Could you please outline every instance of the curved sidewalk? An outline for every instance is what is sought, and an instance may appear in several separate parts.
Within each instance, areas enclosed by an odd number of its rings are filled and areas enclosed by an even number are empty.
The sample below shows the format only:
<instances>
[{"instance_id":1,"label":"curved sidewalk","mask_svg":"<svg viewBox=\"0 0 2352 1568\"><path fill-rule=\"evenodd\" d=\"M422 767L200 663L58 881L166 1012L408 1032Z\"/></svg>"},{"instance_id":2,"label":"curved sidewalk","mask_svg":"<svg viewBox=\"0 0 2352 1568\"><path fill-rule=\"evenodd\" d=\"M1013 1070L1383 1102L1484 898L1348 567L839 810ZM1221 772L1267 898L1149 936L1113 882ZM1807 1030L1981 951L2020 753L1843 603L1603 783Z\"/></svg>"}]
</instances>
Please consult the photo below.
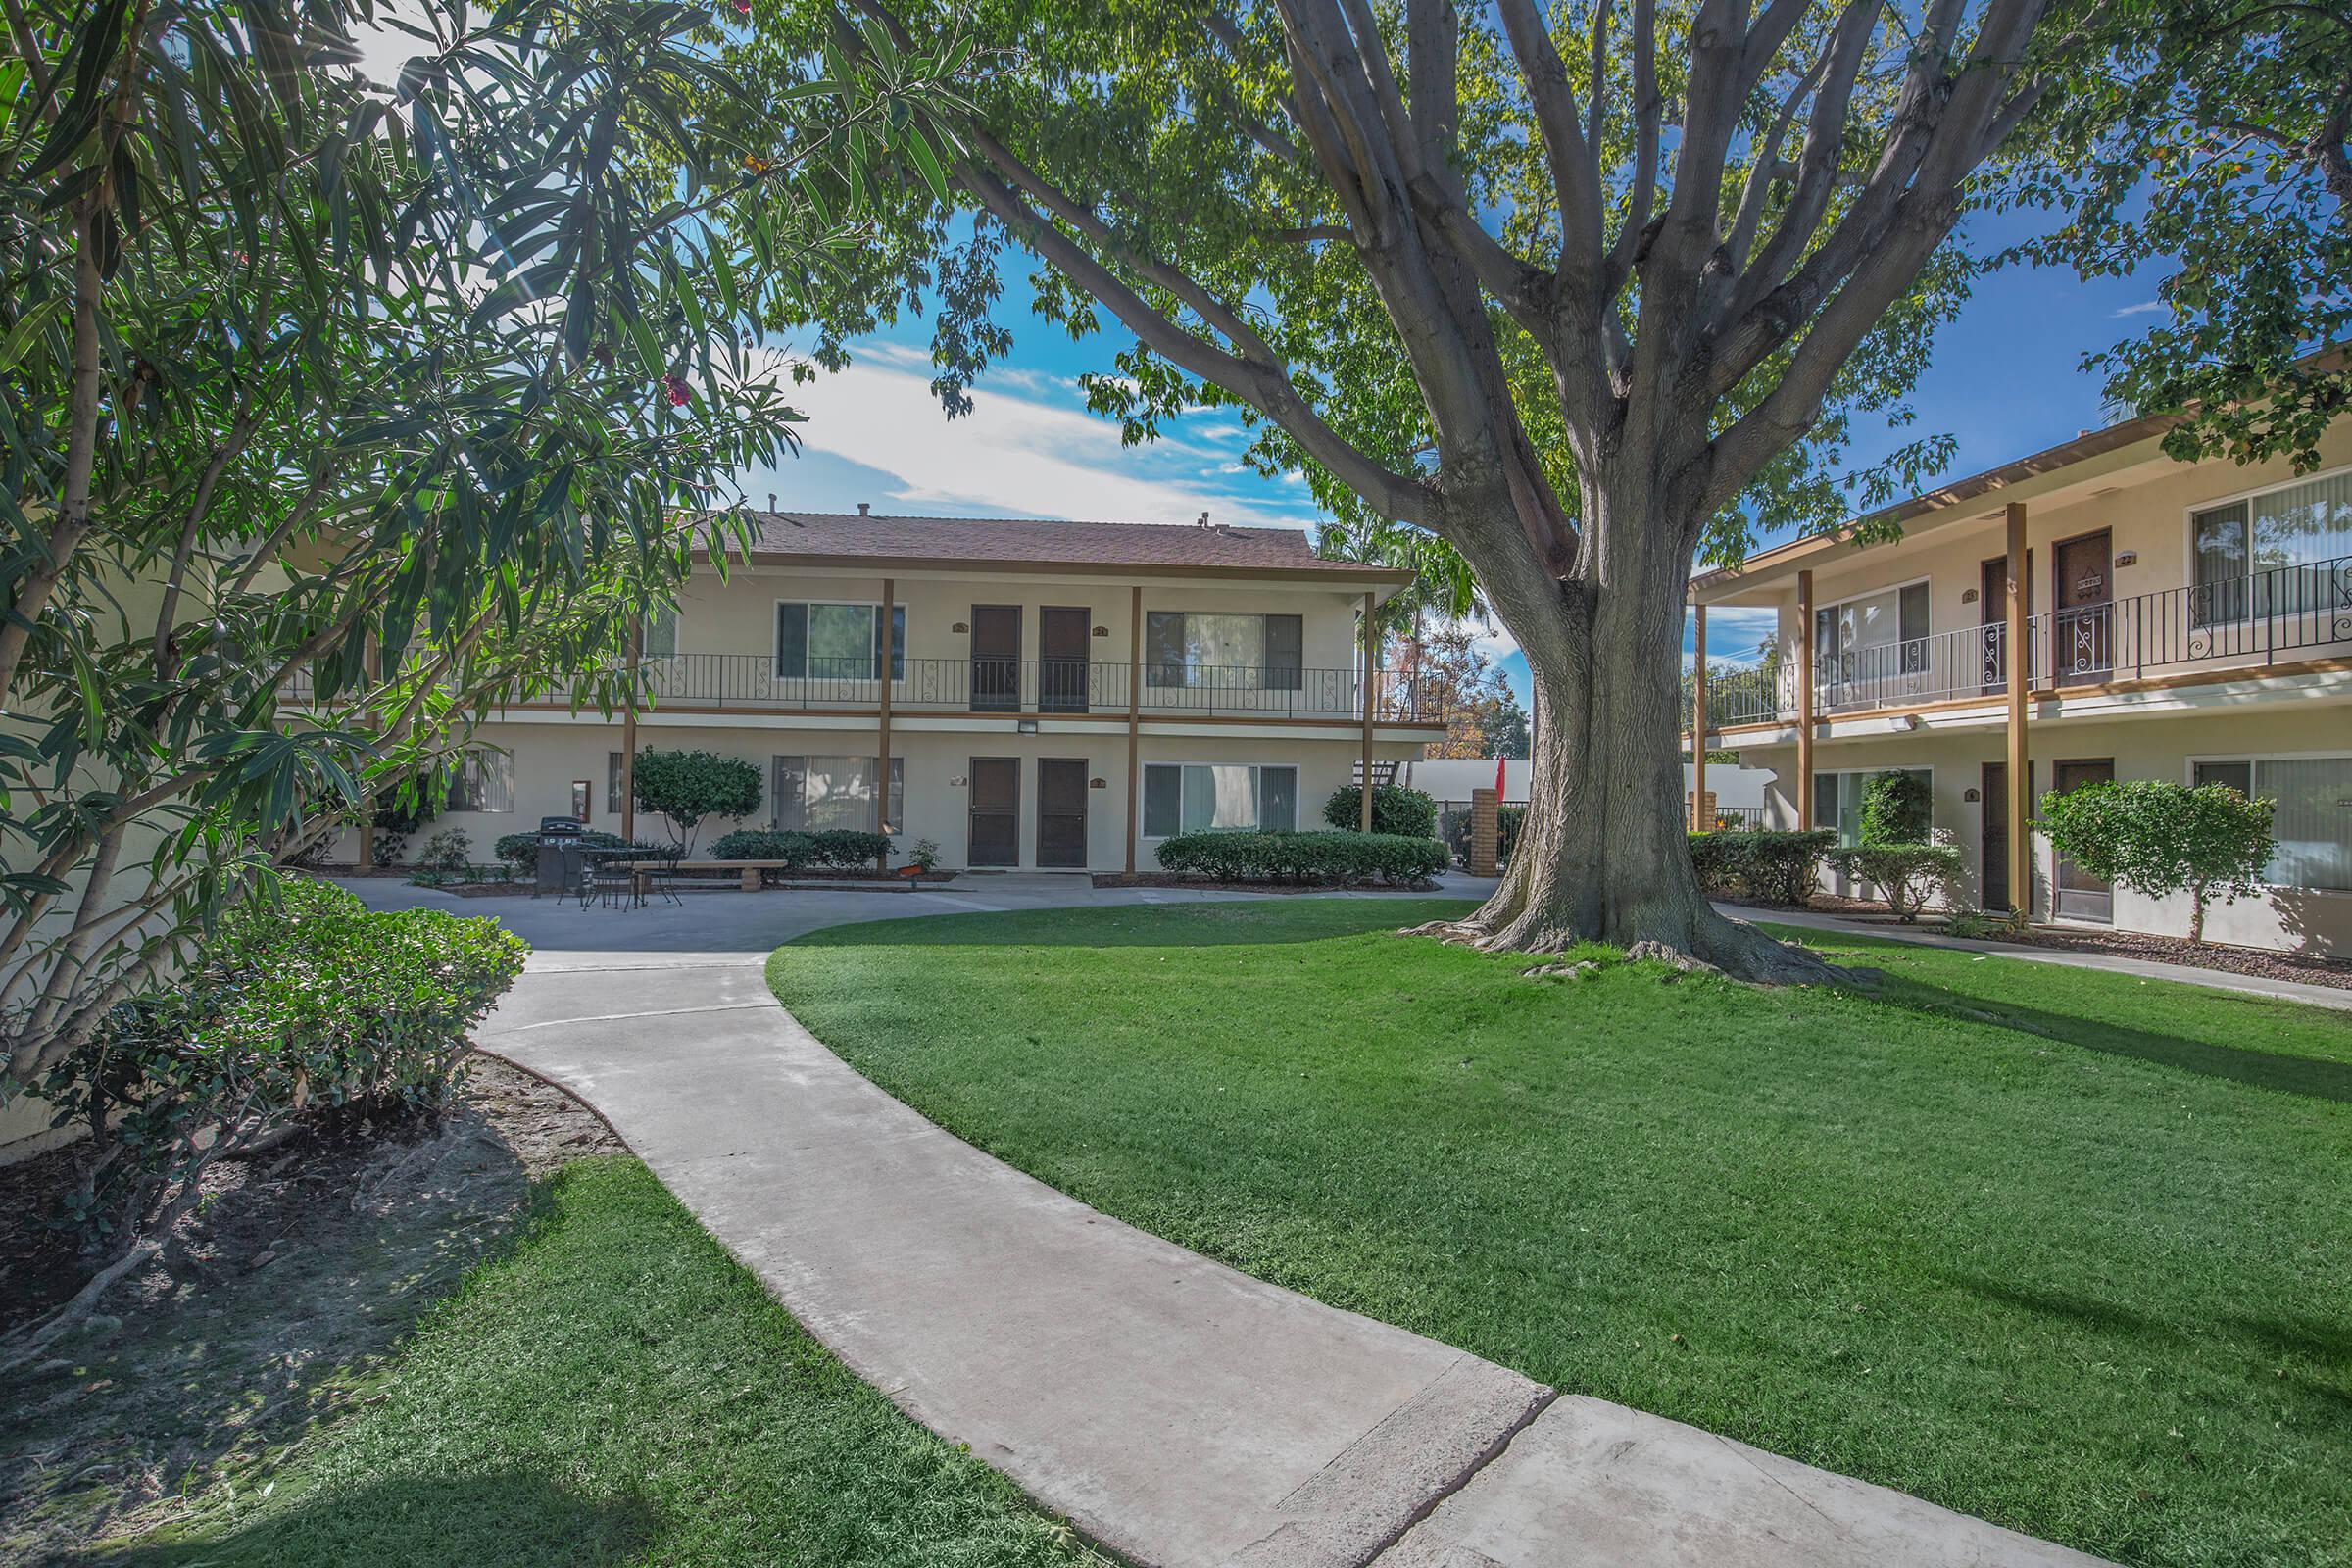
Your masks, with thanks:
<instances>
[{"instance_id":1,"label":"curved sidewalk","mask_svg":"<svg viewBox=\"0 0 2352 1568\"><path fill-rule=\"evenodd\" d=\"M1898 1563L1926 1568L2096 1568L2094 1559L1651 1415L1549 1390L1472 1355L1262 1283L1100 1214L964 1144L864 1080L799 1026L764 985L765 953L792 934L849 920L1003 907L1175 902L1167 893L1094 890L1066 879L1007 878L938 896L699 897L685 913L615 915L514 901L466 906L504 917L537 944L528 971L481 1033L483 1047L562 1085L594 1105L694 1213L827 1346L916 1419L1001 1468L1041 1504L1135 1563L1172 1568L1854 1568ZM380 904L456 902L379 883L362 890Z\"/></svg>"}]
</instances>

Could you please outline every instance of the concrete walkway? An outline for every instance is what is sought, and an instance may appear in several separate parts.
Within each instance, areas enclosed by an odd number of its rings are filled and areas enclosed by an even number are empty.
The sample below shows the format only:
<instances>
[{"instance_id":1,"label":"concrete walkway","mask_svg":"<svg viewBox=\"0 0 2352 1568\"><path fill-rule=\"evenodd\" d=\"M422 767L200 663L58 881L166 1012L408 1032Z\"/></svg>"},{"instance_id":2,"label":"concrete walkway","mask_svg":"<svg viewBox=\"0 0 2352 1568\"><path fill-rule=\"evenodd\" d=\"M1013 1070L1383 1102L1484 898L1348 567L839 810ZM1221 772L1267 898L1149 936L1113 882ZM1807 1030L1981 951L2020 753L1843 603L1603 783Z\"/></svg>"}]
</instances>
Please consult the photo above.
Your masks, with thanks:
<instances>
[{"instance_id":1,"label":"concrete walkway","mask_svg":"<svg viewBox=\"0 0 2352 1568\"><path fill-rule=\"evenodd\" d=\"M1715 907L1730 916L1750 921L1915 943L1926 946L2004 956L2030 961L2157 979L2352 1011L2352 990L2099 953L1990 940L1970 940L1889 923L1808 910L1762 908L1719 903Z\"/></svg>"},{"instance_id":2,"label":"concrete walkway","mask_svg":"<svg viewBox=\"0 0 2352 1568\"><path fill-rule=\"evenodd\" d=\"M826 924L956 909L1127 905L1235 896L1095 890L1081 879L1004 876L938 894L698 894L684 908L612 913L519 900L457 901L385 882L353 885L379 906L430 903L502 917L536 945L527 972L481 1033L483 1047L562 1085L594 1105L691 1210L815 1336L914 1418L1004 1471L1043 1506L1134 1562L1170 1568L1602 1568L2094 1567L2094 1559L1650 1415L1554 1392L1475 1356L1259 1282L1098 1213L962 1143L871 1085L798 1025L764 986L763 957L777 942Z\"/></svg>"}]
</instances>

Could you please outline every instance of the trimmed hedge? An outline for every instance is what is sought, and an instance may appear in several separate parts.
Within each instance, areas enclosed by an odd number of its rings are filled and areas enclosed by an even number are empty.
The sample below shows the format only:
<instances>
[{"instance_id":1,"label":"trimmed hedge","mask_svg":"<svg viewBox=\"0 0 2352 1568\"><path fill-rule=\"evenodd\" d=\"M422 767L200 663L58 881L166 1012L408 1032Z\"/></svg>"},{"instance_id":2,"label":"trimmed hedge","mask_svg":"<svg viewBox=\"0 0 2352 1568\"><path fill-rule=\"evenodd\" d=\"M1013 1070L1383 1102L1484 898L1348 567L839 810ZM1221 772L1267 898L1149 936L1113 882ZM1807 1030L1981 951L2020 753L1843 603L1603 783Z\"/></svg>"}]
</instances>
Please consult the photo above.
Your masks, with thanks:
<instances>
[{"instance_id":1,"label":"trimmed hedge","mask_svg":"<svg viewBox=\"0 0 2352 1568\"><path fill-rule=\"evenodd\" d=\"M1962 858L1959 850L1943 844L1914 843L1869 845L1836 852L1835 862L1842 873L1878 887L1886 897L1890 908L1902 923L1912 923L1928 902L1945 896L1961 874Z\"/></svg>"},{"instance_id":2,"label":"trimmed hedge","mask_svg":"<svg viewBox=\"0 0 2352 1568\"><path fill-rule=\"evenodd\" d=\"M1410 884L1427 880L1446 868L1449 854L1436 839L1424 836L1335 831L1284 832L1212 831L1181 835L1162 841L1155 853L1164 870L1221 881L1347 885L1371 881Z\"/></svg>"},{"instance_id":3,"label":"trimmed hedge","mask_svg":"<svg viewBox=\"0 0 2352 1568\"><path fill-rule=\"evenodd\" d=\"M1703 887L1711 893L1732 894L1798 906L1808 902L1824 863L1836 847L1836 832L1821 830L1704 833L1688 835L1693 867Z\"/></svg>"},{"instance_id":4,"label":"trimmed hedge","mask_svg":"<svg viewBox=\"0 0 2352 1568\"><path fill-rule=\"evenodd\" d=\"M1421 791L1395 784L1376 784L1373 793L1373 833L1427 838L1437 836L1437 805L1433 797ZM1335 790L1324 805L1323 815L1331 827L1345 831L1357 831L1361 820L1361 793L1359 785L1348 784Z\"/></svg>"},{"instance_id":5,"label":"trimmed hedge","mask_svg":"<svg viewBox=\"0 0 2352 1568\"><path fill-rule=\"evenodd\" d=\"M93 1241L162 1238L198 1195L197 1179L213 1161L235 1154L306 1111L344 1111L355 1124L400 1110L430 1110L447 1102L462 1080L470 1030L519 974L529 946L494 920L431 909L370 911L346 891L305 878L286 878L274 898L258 891L230 909L204 953L204 963L171 988L117 1006L92 1041L58 1066L39 1090L57 1108L55 1126L80 1121L92 1135L80 1146L84 1179L69 1201L69 1220Z\"/></svg>"},{"instance_id":6,"label":"trimmed hedge","mask_svg":"<svg viewBox=\"0 0 2352 1568\"><path fill-rule=\"evenodd\" d=\"M779 860L787 862L788 873L807 867L845 869L884 864L895 847L889 836L869 831L837 829L813 831L746 829L725 834L709 848L710 858L735 860Z\"/></svg>"}]
</instances>

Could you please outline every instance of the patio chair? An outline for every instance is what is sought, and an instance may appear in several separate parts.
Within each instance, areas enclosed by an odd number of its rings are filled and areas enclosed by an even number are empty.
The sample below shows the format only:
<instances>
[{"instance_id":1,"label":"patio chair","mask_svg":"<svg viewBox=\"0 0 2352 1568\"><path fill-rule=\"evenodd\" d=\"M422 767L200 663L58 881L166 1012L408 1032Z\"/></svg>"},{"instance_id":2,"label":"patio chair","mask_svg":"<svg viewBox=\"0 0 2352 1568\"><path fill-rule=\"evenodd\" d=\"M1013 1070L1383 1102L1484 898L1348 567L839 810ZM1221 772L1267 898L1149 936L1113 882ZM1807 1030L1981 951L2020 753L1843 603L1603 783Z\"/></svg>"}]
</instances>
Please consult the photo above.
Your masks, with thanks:
<instances>
[{"instance_id":1,"label":"patio chair","mask_svg":"<svg viewBox=\"0 0 2352 1568\"><path fill-rule=\"evenodd\" d=\"M683 902L676 889L680 862L684 855L684 845L671 844L653 856L640 857L640 862L652 862L645 873L646 882L671 904L681 906Z\"/></svg>"},{"instance_id":2,"label":"patio chair","mask_svg":"<svg viewBox=\"0 0 2352 1568\"><path fill-rule=\"evenodd\" d=\"M645 902L639 890L636 871L620 856L601 856L593 858L587 867L581 883L581 907L585 908L592 905L616 909L634 908Z\"/></svg>"}]
</instances>

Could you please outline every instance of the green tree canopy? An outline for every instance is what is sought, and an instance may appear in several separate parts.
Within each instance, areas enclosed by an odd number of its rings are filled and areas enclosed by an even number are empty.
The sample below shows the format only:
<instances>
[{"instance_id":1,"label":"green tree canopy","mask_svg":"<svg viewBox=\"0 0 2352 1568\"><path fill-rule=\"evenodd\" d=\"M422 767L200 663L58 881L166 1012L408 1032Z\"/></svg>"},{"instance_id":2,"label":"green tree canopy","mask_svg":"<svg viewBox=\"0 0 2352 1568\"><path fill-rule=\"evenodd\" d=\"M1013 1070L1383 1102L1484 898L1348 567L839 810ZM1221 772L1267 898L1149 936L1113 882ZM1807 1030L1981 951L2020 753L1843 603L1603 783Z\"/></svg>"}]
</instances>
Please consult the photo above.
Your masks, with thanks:
<instances>
[{"instance_id":1,"label":"green tree canopy","mask_svg":"<svg viewBox=\"0 0 2352 1568\"><path fill-rule=\"evenodd\" d=\"M11 0L12 53L0 69L0 1024L10 1047L0 1080L26 1083L71 1050L109 1008L186 957L227 903L373 796L426 793L474 720L496 702L542 695L605 704L629 697L616 656L629 621L670 595L693 552L734 539L728 476L786 453L797 418L758 325L809 292L835 259L859 255L861 160L903 143L929 79L870 59L813 78L773 114L749 114L713 19L690 8L613 0L512 0L494 9L433 8L408 23L414 55L392 82L364 75L354 34L376 15L365 2Z\"/></svg>"},{"instance_id":2,"label":"green tree canopy","mask_svg":"<svg viewBox=\"0 0 2352 1568\"><path fill-rule=\"evenodd\" d=\"M2155 779L2086 785L2067 793L2044 793L2035 826L2049 837L2055 848L2093 876L2126 886L2154 899L2185 892L2192 899L2190 941L2201 942L2206 911L2214 897L2229 902L2260 894L2263 874L2275 852L2274 801L2247 798L2226 785L2186 786Z\"/></svg>"}]
</instances>

